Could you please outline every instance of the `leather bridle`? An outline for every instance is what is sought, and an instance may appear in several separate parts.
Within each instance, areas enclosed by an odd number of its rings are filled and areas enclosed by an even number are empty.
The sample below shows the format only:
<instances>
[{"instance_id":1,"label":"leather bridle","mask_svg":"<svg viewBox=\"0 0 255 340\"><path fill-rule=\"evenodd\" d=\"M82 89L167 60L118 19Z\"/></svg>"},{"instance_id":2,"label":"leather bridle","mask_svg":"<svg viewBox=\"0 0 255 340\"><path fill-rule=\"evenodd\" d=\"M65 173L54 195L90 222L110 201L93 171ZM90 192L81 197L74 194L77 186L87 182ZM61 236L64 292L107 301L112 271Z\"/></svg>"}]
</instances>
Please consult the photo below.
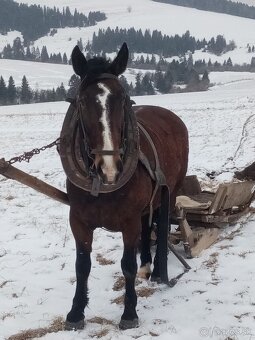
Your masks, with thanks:
<instances>
[{"instance_id":1,"label":"leather bridle","mask_svg":"<svg viewBox=\"0 0 255 340\"><path fill-rule=\"evenodd\" d=\"M87 135L85 126L84 121L82 116L82 112L88 110L87 106L83 104L83 110L81 110L81 106L79 102L79 98L77 96L76 100L77 106L78 118L79 122L78 123L80 127L80 131L82 135L83 139L83 146L87 153L88 157L92 158L97 155L104 156L116 156L116 155L122 158L125 152L125 148L126 140L125 131L122 131L122 137L121 146L119 149L113 150L101 150L96 148L92 149L90 149L90 148L87 141ZM120 80L114 75L106 73L103 73L98 76L91 81L88 81L87 78L84 78L80 85L79 90L82 86L86 91L86 89L90 84L95 83L99 80L110 79ZM125 130L126 123L127 117L127 112L126 108L127 108L126 102L129 102L130 100L129 96L125 93L124 120L124 125L123 129Z\"/></svg>"}]
</instances>

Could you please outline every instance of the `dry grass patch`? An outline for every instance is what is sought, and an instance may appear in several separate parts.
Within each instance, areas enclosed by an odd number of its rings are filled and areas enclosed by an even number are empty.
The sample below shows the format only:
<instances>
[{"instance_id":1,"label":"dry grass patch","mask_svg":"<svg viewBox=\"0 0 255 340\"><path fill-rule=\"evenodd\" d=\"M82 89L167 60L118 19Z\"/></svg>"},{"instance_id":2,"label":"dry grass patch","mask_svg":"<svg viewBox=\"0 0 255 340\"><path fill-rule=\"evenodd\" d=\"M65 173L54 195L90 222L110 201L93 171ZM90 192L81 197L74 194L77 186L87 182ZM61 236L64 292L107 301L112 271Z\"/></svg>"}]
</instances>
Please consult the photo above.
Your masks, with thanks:
<instances>
[{"instance_id":1,"label":"dry grass patch","mask_svg":"<svg viewBox=\"0 0 255 340\"><path fill-rule=\"evenodd\" d=\"M111 265L115 263L114 261L107 259L100 254L97 254L96 258L97 262L101 265Z\"/></svg>"},{"instance_id":2,"label":"dry grass patch","mask_svg":"<svg viewBox=\"0 0 255 340\"><path fill-rule=\"evenodd\" d=\"M114 322L111 320L96 316L97 317L92 318L87 320L87 322L98 324L102 326L111 325L111 326L115 326ZM92 334L90 334L90 337L95 338L101 338L105 336L109 333L109 329L107 328L102 328L101 330L96 332Z\"/></svg>"},{"instance_id":3,"label":"dry grass patch","mask_svg":"<svg viewBox=\"0 0 255 340\"><path fill-rule=\"evenodd\" d=\"M97 317L97 316L93 318L87 320L87 322L94 323L102 325L114 325L114 322L111 320L105 319L107 318Z\"/></svg>"},{"instance_id":4,"label":"dry grass patch","mask_svg":"<svg viewBox=\"0 0 255 340\"><path fill-rule=\"evenodd\" d=\"M203 263L207 268L211 270L212 281L211 284L216 285L220 282L218 278L216 276L216 271L219 265L218 260L219 253L217 252L215 252L211 254L208 260L203 262Z\"/></svg>"},{"instance_id":5,"label":"dry grass patch","mask_svg":"<svg viewBox=\"0 0 255 340\"><path fill-rule=\"evenodd\" d=\"M59 332L64 330L64 319L61 317L57 317L59 318L54 319L50 326L41 328L25 330L21 331L21 332L11 336L6 340L26 340L30 339L39 338L45 336L46 334Z\"/></svg>"},{"instance_id":6,"label":"dry grass patch","mask_svg":"<svg viewBox=\"0 0 255 340\"><path fill-rule=\"evenodd\" d=\"M111 303L114 303L118 305L123 305L124 303L124 294L112 300Z\"/></svg>"},{"instance_id":7,"label":"dry grass patch","mask_svg":"<svg viewBox=\"0 0 255 340\"><path fill-rule=\"evenodd\" d=\"M125 280L124 276L115 276L115 282L113 286L113 290L115 291L119 291L125 288ZM135 284L137 286L142 283L142 280L141 280L137 278L136 277Z\"/></svg>"},{"instance_id":8,"label":"dry grass patch","mask_svg":"<svg viewBox=\"0 0 255 340\"><path fill-rule=\"evenodd\" d=\"M147 298L154 294L154 293L156 290L156 288L146 287L140 287L136 289L137 296L139 297L143 297ZM125 296L124 294L112 300L111 302L117 304L123 304L124 302L124 296Z\"/></svg>"},{"instance_id":9,"label":"dry grass patch","mask_svg":"<svg viewBox=\"0 0 255 340\"><path fill-rule=\"evenodd\" d=\"M109 333L109 329L105 328L99 331L94 333L95 334L90 334L90 337L93 338L101 338L105 336Z\"/></svg>"},{"instance_id":10,"label":"dry grass patch","mask_svg":"<svg viewBox=\"0 0 255 340\"><path fill-rule=\"evenodd\" d=\"M238 256L244 259L245 259L248 254L252 254L255 252L253 251L245 251L240 253L239 252Z\"/></svg>"},{"instance_id":11,"label":"dry grass patch","mask_svg":"<svg viewBox=\"0 0 255 340\"><path fill-rule=\"evenodd\" d=\"M156 337L160 335L151 331L149 333L152 337Z\"/></svg>"},{"instance_id":12,"label":"dry grass patch","mask_svg":"<svg viewBox=\"0 0 255 340\"><path fill-rule=\"evenodd\" d=\"M12 313L7 313L5 312L1 314L0 318L3 322L6 318L13 318L16 316Z\"/></svg>"},{"instance_id":13,"label":"dry grass patch","mask_svg":"<svg viewBox=\"0 0 255 340\"><path fill-rule=\"evenodd\" d=\"M153 295L156 290L156 288L148 287L140 287L142 288L138 288L136 291L138 296L141 297L146 297L146 298L151 296L152 295Z\"/></svg>"},{"instance_id":14,"label":"dry grass patch","mask_svg":"<svg viewBox=\"0 0 255 340\"><path fill-rule=\"evenodd\" d=\"M125 280L124 276L121 276L117 277L115 282L113 286L113 290L115 291L119 291L123 289L124 289L125 285Z\"/></svg>"},{"instance_id":15,"label":"dry grass patch","mask_svg":"<svg viewBox=\"0 0 255 340\"><path fill-rule=\"evenodd\" d=\"M11 195L9 195L4 198L9 201L16 199L15 198L15 197Z\"/></svg>"},{"instance_id":16,"label":"dry grass patch","mask_svg":"<svg viewBox=\"0 0 255 340\"><path fill-rule=\"evenodd\" d=\"M218 259L219 253L217 252L215 252L211 254L208 260L204 261L203 263L208 269L212 269L212 272L215 272L217 267L218 267Z\"/></svg>"}]
</instances>

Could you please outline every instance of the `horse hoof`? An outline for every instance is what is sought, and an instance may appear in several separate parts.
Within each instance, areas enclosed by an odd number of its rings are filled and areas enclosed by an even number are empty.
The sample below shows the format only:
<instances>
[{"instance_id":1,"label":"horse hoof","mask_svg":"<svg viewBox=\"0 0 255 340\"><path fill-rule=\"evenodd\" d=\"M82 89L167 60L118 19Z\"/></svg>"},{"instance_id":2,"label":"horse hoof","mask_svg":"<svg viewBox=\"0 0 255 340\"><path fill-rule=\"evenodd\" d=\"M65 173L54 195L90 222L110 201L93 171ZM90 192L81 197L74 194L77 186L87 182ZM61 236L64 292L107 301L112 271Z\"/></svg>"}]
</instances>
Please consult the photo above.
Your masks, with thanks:
<instances>
[{"instance_id":1,"label":"horse hoof","mask_svg":"<svg viewBox=\"0 0 255 340\"><path fill-rule=\"evenodd\" d=\"M65 330L71 331L74 330L74 331L84 329L85 323L84 319L81 320L77 322L71 322L67 320L65 322Z\"/></svg>"},{"instance_id":2,"label":"horse hoof","mask_svg":"<svg viewBox=\"0 0 255 340\"><path fill-rule=\"evenodd\" d=\"M121 319L120 324L119 322L119 327L121 330L125 330L139 327L139 322L138 318L136 318L132 320L127 320Z\"/></svg>"}]
</instances>

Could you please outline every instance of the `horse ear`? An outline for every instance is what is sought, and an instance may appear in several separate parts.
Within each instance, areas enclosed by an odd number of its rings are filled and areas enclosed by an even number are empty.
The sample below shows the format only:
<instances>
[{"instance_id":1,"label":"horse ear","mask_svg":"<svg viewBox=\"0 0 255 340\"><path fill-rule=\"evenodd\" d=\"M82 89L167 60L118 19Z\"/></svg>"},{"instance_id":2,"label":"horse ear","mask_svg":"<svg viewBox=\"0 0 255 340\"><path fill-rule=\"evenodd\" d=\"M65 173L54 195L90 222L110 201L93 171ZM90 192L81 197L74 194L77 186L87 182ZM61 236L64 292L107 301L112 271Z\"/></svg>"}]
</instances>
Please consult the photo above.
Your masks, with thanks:
<instances>
[{"instance_id":1,"label":"horse ear","mask_svg":"<svg viewBox=\"0 0 255 340\"><path fill-rule=\"evenodd\" d=\"M123 73L125 70L126 69L129 56L129 53L128 48L126 43L123 43L122 47L121 48L116 57L111 64L110 69L113 74L117 76Z\"/></svg>"},{"instance_id":2,"label":"horse ear","mask_svg":"<svg viewBox=\"0 0 255 340\"><path fill-rule=\"evenodd\" d=\"M73 67L75 73L81 77L85 75L87 70L87 61L85 57L78 46L76 45L73 50L71 56L72 63Z\"/></svg>"}]
</instances>

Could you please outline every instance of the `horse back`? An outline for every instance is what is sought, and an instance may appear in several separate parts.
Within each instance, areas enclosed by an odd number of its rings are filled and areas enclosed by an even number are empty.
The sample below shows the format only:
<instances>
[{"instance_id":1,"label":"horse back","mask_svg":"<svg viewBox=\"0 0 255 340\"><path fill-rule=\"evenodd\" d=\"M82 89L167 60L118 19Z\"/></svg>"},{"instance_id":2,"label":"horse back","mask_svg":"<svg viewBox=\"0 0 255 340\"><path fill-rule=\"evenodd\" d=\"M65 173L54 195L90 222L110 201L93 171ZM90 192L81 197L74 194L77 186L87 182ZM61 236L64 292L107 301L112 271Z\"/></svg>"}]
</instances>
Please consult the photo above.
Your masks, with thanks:
<instances>
[{"instance_id":1,"label":"horse back","mask_svg":"<svg viewBox=\"0 0 255 340\"><path fill-rule=\"evenodd\" d=\"M180 186L185 176L187 170L189 146L188 143L188 132L186 127L182 120L175 114L169 110L161 107L143 105L133 107L137 117L138 122L147 130L157 150L160 166L166 178L167 183L171 189L171 191L178 190L177 186ZM151 146L143 134L140 132L140 145L141 149L147 157L153 168L155 165L155 161Z\"/></svg>"}]
</instances>

